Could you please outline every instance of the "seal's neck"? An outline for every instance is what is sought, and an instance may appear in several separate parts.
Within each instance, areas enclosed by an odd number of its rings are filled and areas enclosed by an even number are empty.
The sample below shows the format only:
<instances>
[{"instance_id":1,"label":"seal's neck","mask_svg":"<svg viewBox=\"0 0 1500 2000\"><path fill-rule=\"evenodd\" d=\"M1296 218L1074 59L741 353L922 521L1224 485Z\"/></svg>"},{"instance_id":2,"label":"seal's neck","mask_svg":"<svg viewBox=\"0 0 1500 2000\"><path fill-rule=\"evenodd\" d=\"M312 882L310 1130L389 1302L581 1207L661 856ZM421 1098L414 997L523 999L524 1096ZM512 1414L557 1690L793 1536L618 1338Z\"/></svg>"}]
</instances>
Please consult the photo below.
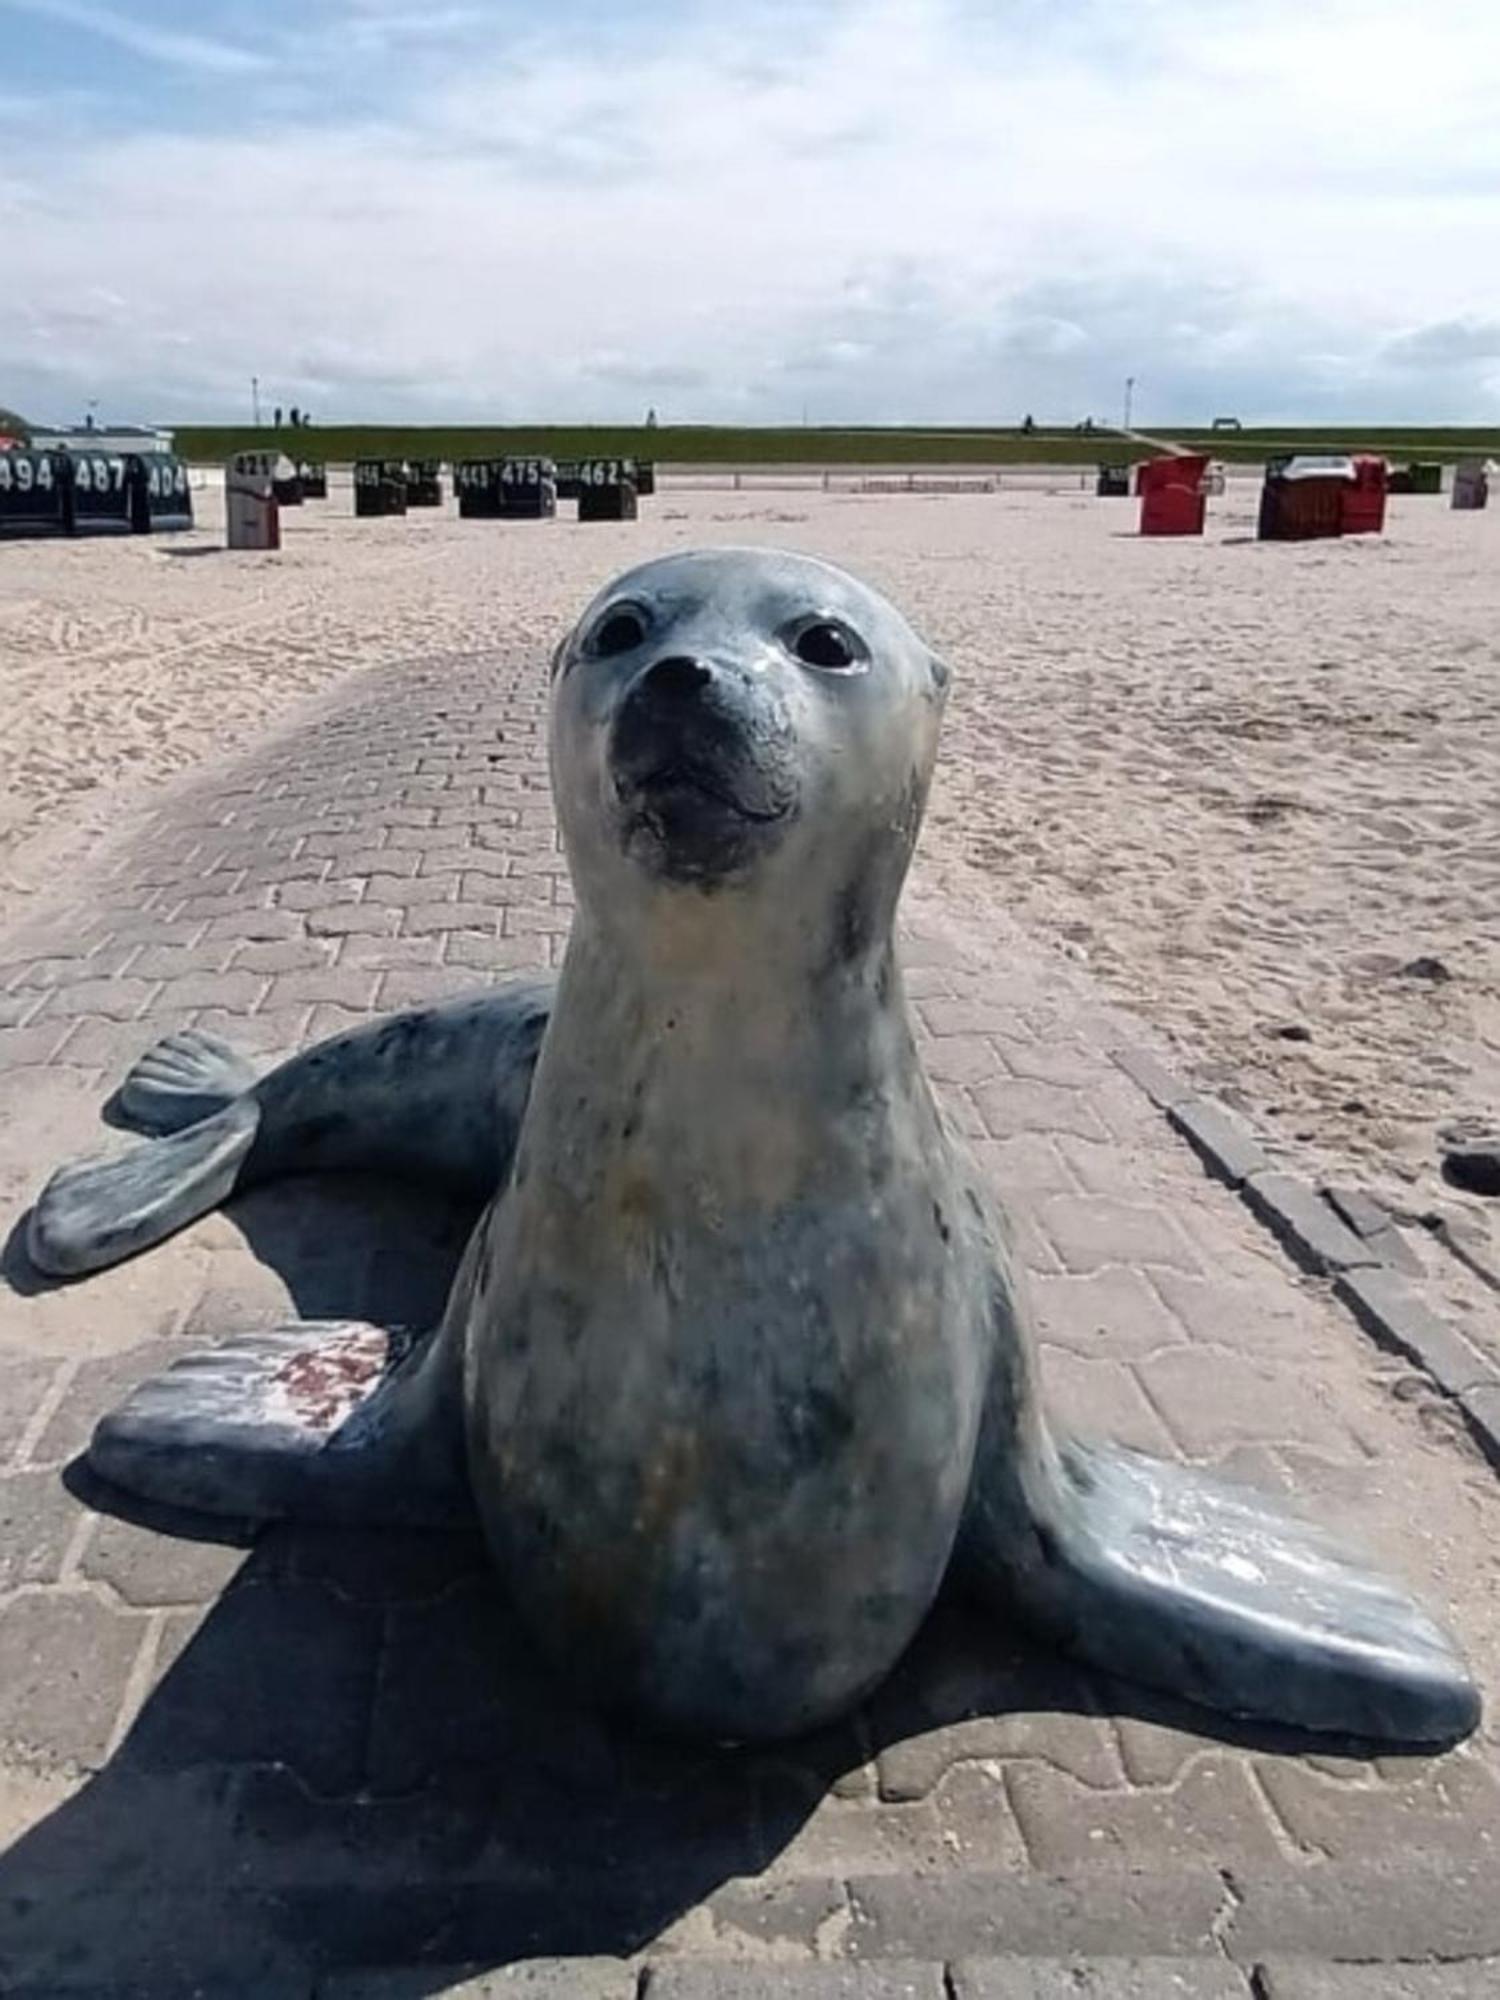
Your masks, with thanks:
<instances>
[{"instance_id":1,"label":"seal's neck","mask_svg":"<svg viewBox=\"0 0 1500 2000\"><path fill-rule=\"evenodd\" d=\"M702 943L651 927L625 950L622 941L580 912L571 937L527 1115L528 1135L555 1158L560 1151L594 1160L626 1154L647 1164L654 1179L691 1183L695 1198L714 1187L727 1205L771 1206L806 1195L811 1186L849 1191L867 1171L869 1158L887 1151L877 1135L890 1117L925 1116L929 1100L916 1060L898 971L885 934L841 958L824 955L815 965L769 946L704 955Z\"/></svg>"}]
</instances>

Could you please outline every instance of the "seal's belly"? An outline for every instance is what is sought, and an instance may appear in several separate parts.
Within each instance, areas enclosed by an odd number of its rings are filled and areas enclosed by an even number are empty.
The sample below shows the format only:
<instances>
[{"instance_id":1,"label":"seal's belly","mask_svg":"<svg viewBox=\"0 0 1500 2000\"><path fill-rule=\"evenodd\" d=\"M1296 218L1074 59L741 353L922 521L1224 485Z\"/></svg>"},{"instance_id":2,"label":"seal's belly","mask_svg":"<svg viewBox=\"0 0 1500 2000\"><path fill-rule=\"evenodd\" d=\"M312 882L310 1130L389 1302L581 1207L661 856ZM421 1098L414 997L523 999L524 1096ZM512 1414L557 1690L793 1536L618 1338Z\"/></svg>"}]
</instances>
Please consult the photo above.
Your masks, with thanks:
<instances>
[{"instance_id":1,"label":"seal's belly","mask_svg":"<svg viewBox=\"0 0 1500 2000\"><path fill-rule=\"evenodd\" d=\"M834 1715L889 1669L911 1638L941 1582L966 1495L977 1419L978 1340L955 1284L954 1264L847 1245L830 1259L825 1235L820 1268L780 1243L780 1257L717 1254L711 1269L684 1264L627 1274L600 1288L548 1258L545 1280L522 1248L513 1284L501 1278L471 1319L468 1356L471 1476L486 1529L518 1606L548 1651L603 1699L716 1740L785 1735Z\"/></svg>"}]
</instances>

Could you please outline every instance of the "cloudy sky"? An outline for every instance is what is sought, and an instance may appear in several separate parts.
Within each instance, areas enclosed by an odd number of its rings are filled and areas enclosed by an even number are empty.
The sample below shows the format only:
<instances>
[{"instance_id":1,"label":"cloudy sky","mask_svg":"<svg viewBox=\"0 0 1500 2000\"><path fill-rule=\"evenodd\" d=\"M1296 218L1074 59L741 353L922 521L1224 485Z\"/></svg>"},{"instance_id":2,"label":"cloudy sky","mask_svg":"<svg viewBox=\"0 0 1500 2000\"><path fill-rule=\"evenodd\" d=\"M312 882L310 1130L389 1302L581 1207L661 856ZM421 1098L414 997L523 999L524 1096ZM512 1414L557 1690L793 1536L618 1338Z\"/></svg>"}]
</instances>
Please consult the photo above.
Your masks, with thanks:
<instances>
[{"instance_id":1,"label":"cloudy sky","mask_svg":"<svg viewBox=\"0 0 1500 2000\"><path fill-rule=\"evenodd\" d=\"M1130 374L1142 422L1242 418L1500 421L1500 30L1487 0L0 0L0 400L34 416L178 419L248 416L252 374L266 403L304 403L318 418L635 420L652 404L667 421L985 423L1114 415Z\"/></svg>"}]
</instances>

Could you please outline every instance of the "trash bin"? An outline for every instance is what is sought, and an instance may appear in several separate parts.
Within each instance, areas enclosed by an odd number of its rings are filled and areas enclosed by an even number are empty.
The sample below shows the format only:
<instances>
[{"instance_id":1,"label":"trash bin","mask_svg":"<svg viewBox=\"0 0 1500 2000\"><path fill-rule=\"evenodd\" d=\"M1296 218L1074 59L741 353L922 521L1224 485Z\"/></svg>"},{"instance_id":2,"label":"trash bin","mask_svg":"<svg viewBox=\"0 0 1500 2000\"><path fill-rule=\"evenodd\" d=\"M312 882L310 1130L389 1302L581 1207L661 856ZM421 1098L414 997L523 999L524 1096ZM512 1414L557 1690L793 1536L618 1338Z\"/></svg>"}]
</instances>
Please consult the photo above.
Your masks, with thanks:
<instances>
[{"instance_id":1,"label":"trash bin","mask_svg":"<svg viewBox=\"0 0 1500 2000\"><path fill-rule=\"evenodd\" d=\"M0 448L0 539L65 535L69 528L69 486L63 454L20 447Z\"/></svg>"},{"instance_id":2,"label":"trash bin","mask_svg":"<svg viewBox=\"0 0 1500 2000\"><path fill-rule=\"evenodd\" d=\"M1280 457L1267 462L1259 512L1258 533L1261 540L1301 540L1340 537L1345 529L1345 495L1355 481L1354 461L1346 456L1303 456Z\"/></svg>"},{"instance_id":3,"label":"trash bin","mask_svg":"<svg viewBox=\"0 0 1500 2000\"><path fill-rule=\"evenodd\" d=\"M408 461L406 484L406 502L408 507L442 507L443 493L441 481L441 462L436 460Z\"/></svg>"},{"instance_id":4,"label":"trash bin","mask_svg":"<svg viewBox=\"0 0 1500 2000\"><path fill-rule=\"evenodd\" d=\"M454 480L458 501L460 519L497 519L502 513L502 461L498 459L459 461L454 468Z\"/></svg>"},{"instance_id":5,"label":"trash bin","mask_svg":"<svg viewBox=\"0 0 1500 2000\"><path fill-rule=\"evenodd\" d=\"M1353 481L1344 488L1342 530L1343 534L1380 533L1384 530L1389 466L1384 459L1368 455L1356 455L1352 461L1354 473Z\"/></svg>"},{"instance_id":6,"label":"trash bin","mask_svg":"<svg viewBox=\"0 0 1500 2000\"><path fill-rule=\"evenodd\" d=\"M279 504L275 497L275 453L245 452L232 455L225 468L226 540L230 550L274 550L280 547Z\"/></svg>"},{"instance_id":7,"label":"trash bin","mask_svg":"<svg viewBox=\"0 0 1500 2000\"><path fill-rule=\"evenodd\" d=\"M1145 462L1138 470L1138 490L1141 500L1140 532L1143 536L1202 535L1206 518L1206 479L1209 462L1207 456L1177 455Z\"/></svg>"},{"instance_id":8,"label":"trash bin","mask_svg":"<svg viewBox=\"0 0 1500 2000\"><path fill-rule=\"evenodd\" d=\"M1461 461L1455 468L1451 497L1451 507L1456 510L1481 510L1487 507L1489 492L1489 477L1490 467L1485 461Z\"/></svg>"},{"instance_id":9,"label":"trash bin","mask_svg":"<svg viewBox=\"0 0 1500 2000\"><path fill-rule=\"evenodd\" d=\"M507 458L501 461L499 480L500 488L500 518L551 518L556 512L556 468L554 462L545 458Z\"/></svg>"},{"instance_id":10,"label":"trash bin","mask_svg":"<svg viewBox=\"0 0 1500 2000\"><path fill-rule=\"evenodd\" d=\"M297 472L304 500L326 500L328 496L327 471L324 463L303 461L298 463Z\"/></svg>"},{"instance_id":11,"label":"trash bin","mask_svg":"<svg viewBox=\"0 0 1500 2000\"><path fill-rule=\"evenodd\" d=\"M1125 465L1111 465L1101 464L1098 468L1096 487L1096 497L1130 497L1130 468Z\"/></svg>"},{"instance_id":12,"label":"trash bin","mask_svg":"<svg viewBox=\"0 0 1500 2000\"><path fill-rule=\"evenodd\" d=\"M578 518L580 522L635 520L638 515L637 489L633 481L624 479L604 484L586 484L581 487L578 498Z\"/></svg>"},{"instance_id":13,"label":"trash bin","mask_svg":"<svg viewBox=\"0 0 1500 2000\"><path fill-rule=\"evenodd\" d=\"M150 453L133 456L129 463L132 492L132 528L138 533L186 531L194 526L193 504L188 469L182 461L171 453Z\"/></svg>"},{"instance_id":14,"label":"trash bin","mask_svg":"<svg viewBox=\"0 0 1500 2000\"><path fill-rule=\"evenodd\" d=\"M130 459L122 454L86 451L61 453L69 486L69 532L76 536L114 535L134 533L133 510L133 482L130 476Z\"/></svg>"},{"instance_id":15,"label":"trash bin","mask_svg":"<svg viewBox=\"0 0 1500 2000\"><path fill-rule=\"evenodd\" d=\"M405 515L407 507L407 469L404 461L360 460L354 464L354 509L356 517L365 518Z\"/></svg>"}]
</instances>

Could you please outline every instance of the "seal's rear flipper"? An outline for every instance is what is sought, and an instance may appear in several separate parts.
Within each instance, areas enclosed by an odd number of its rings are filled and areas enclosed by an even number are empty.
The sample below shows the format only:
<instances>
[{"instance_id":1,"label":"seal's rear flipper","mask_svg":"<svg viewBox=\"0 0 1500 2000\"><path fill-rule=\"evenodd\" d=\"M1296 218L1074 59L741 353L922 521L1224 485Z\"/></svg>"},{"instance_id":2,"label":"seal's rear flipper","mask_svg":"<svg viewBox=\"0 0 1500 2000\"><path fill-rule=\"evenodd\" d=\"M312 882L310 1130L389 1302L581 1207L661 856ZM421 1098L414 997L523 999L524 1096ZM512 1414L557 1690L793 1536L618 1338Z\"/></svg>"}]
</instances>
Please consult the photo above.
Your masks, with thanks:
<instances>
[{"instance_id":1,"label":"seal's rear flipper","mask_svg":"<svg viewBox=\"0 0 1500 2000\"><path fill-rule=\"evenodd\" d=\"M1125 1450L1069 1443L1045 1450L1021 1480L980 1476L967 1533L973 1566L1075 1656L1105 1671L1164 1689L1235 1717L1416 1746L1453 1743L1472 1732L1480 1716L1479 1696L1451 1640L1396 1583L1356 1564L1316 1527L1287 1514L1259 1495Z\"/></svg>"},{"instance_id":2,"label":"seal's rear flipper","mask_svg":"<svg viewBox=\"0 0 1500 2000\"><path fill-rule=\"evenodd\" d=\"M215 1116L165 1138L152 1140L116 1157L69 1166L55 1173L34 1205L28 1222L27 1249L32 1262L46 1274L69 1277L110 1266L160 1241L220 1204L233 1191L241 1166L254 1141L260 1113L253 1099L240 1098Z\"/></svg>"},{"instance_id":3,"label":"seal's rear flipper","mask_svg":"<svg viewBox=\"0 0 1500 2000\"><path fill-rule=\"evenodd\" d=\"M122 1116L141 1131L156 1134L172 1133L220 1112L253 1086L256 1074L246 1059L220 1038L200 1029L187 1029L168 1035L156 1043L135 1063L117 1092L115 1103Z\"/></svg>"},{"instance_id":4,"label":"seal's rear flipper","mask_svg":"<svg viewBox=\"0 0 1500 2000\"><path fill-rule=\"evenodd\" d=\"M97 1425L88 1453L89 1468L103 1479L152 1501L245 1519L285 1518L366 1525L457 1526L473 1523L464 1469L461 1418L441 1358L375 1326L356 1321L306 1321L236 1338L213 1350L191 1354L143 1384Z\"/></svg>"}]
</instances>

